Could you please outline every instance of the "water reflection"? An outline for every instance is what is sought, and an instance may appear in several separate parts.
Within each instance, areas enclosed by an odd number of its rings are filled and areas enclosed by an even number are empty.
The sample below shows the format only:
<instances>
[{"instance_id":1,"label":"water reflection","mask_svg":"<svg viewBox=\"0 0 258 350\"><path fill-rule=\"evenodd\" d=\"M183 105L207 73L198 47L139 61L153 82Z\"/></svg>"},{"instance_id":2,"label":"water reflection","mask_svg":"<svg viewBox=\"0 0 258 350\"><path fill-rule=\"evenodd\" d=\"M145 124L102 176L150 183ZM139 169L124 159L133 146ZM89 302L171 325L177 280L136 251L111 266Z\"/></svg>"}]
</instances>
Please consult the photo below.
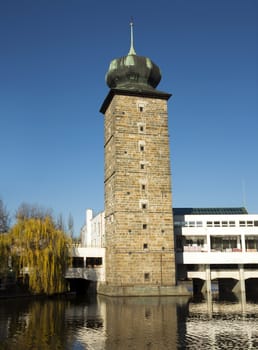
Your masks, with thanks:
<instances>
[{"instance_id":1,"label":"water reflection","mask_svg":"<svg viewBox=\"0 0 258 350\"><path fill-rule=\"evenodd\" d=\"M218 300L212 300L212 314L209 313L206 301L190 301L184 298L163 297L133 298L111 298L100 296L92 296L83 299L59 300L0 300L0 349L16 350L23 349L47 350L58 349L116 350L133 349L142 350L187 349L258 349L258 331L257 327L258 315L258 303L247 303L244 313L240 302L236 300L229 302Z\"/></svg>"},{"instance_id":2,"label":"water reflection","mask_svg":"<svg viewBox=\"0 0 258 350\"><path fill-rule=\"evenodd\" d=\"M128 349L177 349L177 335L178 331L177 320L178 309L185 308L187 299L171 298L172 297L160 298L149 298L122 298L118 299L108 298L101 298L106 306L106 340L105 349L109 350Z\"/></svg>"},{"instance_id":3,"label":"water reflection","mask_svg":"<svg viewBox=\"0 0 258 350\"><path fill-rule=\"evenodd\" d=\"M0 310L0 349L43 349L65 349L65 340L61 337L59 335L65 332L66 327L64 322L65 304L57 301L48 303L39 301L29 302L25 300L20 300L19 302L16 300L8 300L4 301L1 301Z\"/></svg>"}]
</instances>

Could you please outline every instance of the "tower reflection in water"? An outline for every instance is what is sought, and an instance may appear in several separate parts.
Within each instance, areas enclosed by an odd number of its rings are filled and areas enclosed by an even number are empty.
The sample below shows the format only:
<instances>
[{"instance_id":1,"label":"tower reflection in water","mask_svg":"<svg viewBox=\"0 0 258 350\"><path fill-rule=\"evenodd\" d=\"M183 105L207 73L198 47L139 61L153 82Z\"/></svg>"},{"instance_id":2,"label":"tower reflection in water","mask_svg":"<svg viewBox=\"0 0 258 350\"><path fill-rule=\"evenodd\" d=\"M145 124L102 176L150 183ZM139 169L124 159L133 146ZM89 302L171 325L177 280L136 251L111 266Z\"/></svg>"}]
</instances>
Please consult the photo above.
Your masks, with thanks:
<instances>
[{"instance_id":1,"label":"tower reflection in water","mask_svg":"<svg viewBox=\"0 0 258 350\"><path fill-rule=\"evenodd\" d=\"M212 304L212 313L208 313L207 300L199 301L173 297L130 297L112 298L100 296L93 296L81 299L77 298L69 300L24 300L0 301L0 349L32 349L99 350L138 349L142 350L193 349L258 349L258 303L247 302L243 313L242 304L238 300L230 301L222 301L213 297Z\"/></svg>"}]
</instances>

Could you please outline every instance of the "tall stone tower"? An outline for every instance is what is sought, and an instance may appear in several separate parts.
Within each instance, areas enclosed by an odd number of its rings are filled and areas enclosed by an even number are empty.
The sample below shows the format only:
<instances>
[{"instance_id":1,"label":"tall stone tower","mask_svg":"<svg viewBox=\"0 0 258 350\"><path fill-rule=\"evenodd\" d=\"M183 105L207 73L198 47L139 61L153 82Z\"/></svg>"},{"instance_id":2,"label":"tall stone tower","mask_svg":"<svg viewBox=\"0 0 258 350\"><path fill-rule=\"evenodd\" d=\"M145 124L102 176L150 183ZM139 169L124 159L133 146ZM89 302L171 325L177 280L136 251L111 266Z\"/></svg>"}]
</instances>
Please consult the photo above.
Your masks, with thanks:
<instances>
[{"instance_id":1,"label":"tall stone tower","mask_svg":"<svg viewBox=\"0 0 258 350\"><path fill-rule=\"evenodd\" d=\"M171 95L155 89L161 78L160 68L147 57L138 56L134 50L133 39L133 25L131 22L131 45L128 55L112 61L105 78L110 90L100 110L105 116L105 221L106 247L106 283L100 286L98 292L107 295L175 295L175 265L170 166L167 101Z\"/></svg>"}]
</instances>

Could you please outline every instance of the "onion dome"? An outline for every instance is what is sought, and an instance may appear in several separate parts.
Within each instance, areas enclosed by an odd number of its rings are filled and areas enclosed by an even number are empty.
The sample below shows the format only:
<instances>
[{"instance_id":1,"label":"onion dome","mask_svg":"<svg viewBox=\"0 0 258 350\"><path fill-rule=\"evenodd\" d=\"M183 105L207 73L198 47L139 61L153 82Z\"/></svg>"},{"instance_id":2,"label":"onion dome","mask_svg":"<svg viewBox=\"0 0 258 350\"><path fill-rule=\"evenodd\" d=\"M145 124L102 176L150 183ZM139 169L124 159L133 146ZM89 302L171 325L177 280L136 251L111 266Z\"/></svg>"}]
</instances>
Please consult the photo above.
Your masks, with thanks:
<instances>
[{"instance_id":1,"label":"onion dome","mask_svg":"<svg viewBox=\"0 0 258 350\"><path fill-rule=\"evenodd\" d=\"M150 58L142 56L138 56L134 50L133 41L133 22L130 23L131 29L131 46L128 55L112 60L110 64L109 69L106 75L106 82L110 89L121 89L126 90L139 91L154 90L159 83L161 79L161 73L159 68Z\"/></svg>"}]
</instances>

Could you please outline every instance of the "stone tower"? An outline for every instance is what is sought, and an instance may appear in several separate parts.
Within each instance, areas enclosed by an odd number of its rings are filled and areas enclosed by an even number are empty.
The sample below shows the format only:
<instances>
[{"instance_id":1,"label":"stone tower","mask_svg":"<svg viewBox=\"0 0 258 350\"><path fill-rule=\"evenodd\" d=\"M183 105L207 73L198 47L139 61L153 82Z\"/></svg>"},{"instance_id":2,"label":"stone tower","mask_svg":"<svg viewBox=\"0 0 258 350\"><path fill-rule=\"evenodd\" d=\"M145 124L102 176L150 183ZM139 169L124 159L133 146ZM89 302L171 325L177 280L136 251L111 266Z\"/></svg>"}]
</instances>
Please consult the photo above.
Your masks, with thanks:
<instances>
[{"instance_id":1,"label":"stone tower","mask_svg":"<svg viewBox=\"0 0 258 350\"><path fill-rule=\"evenodd\" d=\"M105 117L105 218L106 250L106 283L99 286L98 292L107 295L175 295L175 263L171 187L167 102L171 95L155 89L161 78L159 67L146 57L138 56L134 50L133 39L133 26L131 22L131 45L128 55L112 61L105 78L110 90L102 105L101 110Z\"/></svg>"}]
</instances>

